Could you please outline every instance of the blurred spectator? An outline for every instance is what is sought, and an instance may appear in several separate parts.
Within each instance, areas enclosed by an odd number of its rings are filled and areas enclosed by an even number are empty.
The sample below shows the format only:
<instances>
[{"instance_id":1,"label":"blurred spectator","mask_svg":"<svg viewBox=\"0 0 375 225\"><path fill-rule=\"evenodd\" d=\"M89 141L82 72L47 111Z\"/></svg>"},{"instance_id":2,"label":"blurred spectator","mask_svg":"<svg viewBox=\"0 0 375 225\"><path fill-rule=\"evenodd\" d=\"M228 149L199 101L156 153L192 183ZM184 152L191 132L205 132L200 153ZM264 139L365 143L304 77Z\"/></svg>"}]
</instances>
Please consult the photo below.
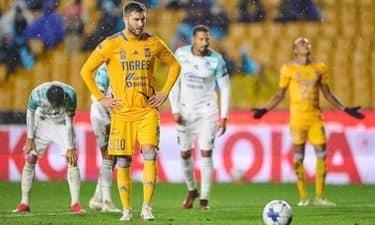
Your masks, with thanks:
<instances>
[{"instance_id":1,"label":"blurred spectator","mask_svg":"<svg viewBox=\"0 0 375 225\"><path fill-rule=\"evenodd\" d=\"M110 0L103 0L101 4L101 16L98 23L97 24L95 29L85 40L82 49L85 51L93 50L99 43L107 37L113 34L122 30L124 26L124 24L122 20L122 17L116 14L115 6L113 2Z\"/></svg>"},{"instance_id":2,"label":"blurred spectator","mask_svg":"<svg viewBox=\"0 0 375 225\"><path fill-rule=\"evenodd\" d=\"M36 39L40 39L43 43L46 48L52 48L56 46L63 41L64 37L64 27L63 18L60 14L56 12L57 4L56 0L44 0L43 3L43 10L42 15L35 19L27 28L25 32L25 36L26 40Z\"/></svg>"},{"instance_id":3,"label":"blurred spectator","mask_svg":"<svg viewBox=\"0 0 375 225\"><path fill-rule=\"evenodd\" d=\"M190 37L192 36L191 32L193 27L199 24L207 25L210 29L210 34L214 39L219 40L223 38L227 34L230 23L228 16L221 6L211 1L205 0L191 0L188 8L187 9L187 14L180 25L177 28L176 35L173 41L173 50L184 45L190 44Z\"/></svg>"},{"instance_id":4,"label":"blurred spectator","mask_svg":"<svg viewBox=\"0 0 375 225\"><path fill-rule=\"evenodd\" d=\"M28 10L26 4L22 1L17 1L12 5L11 9L4 14L0 21L0 63L5 64L7 69L7 74L14 72L18 64L22 64L25 68L30 69L34 62L29 50L26 42L24 38L23 33L28 24L32 21L32 15Z\"/></svg>"},{"instance_id":5,"label":"blurred spectator","mask_svg":"<svg viewBox=\"0 0 375 225\"><path fill-rule=\"evenodd\" d=\"M261 0L241 0L239 4L239 16L238 20L239 22L248 23L259 22L265 20L266 14L266 12L263 5Z\"/></svg>"},{"instance_id":6,"label":"blurred spectator","mask_svg":"<svg viewBox=\"0 0 375 225\"><path fill-rule=\"evenodd\" d=\"M246 75L255 75L260 73L261 71L261 66L253 59L251 57L246 46L245 46L240 49L241 62L240 71Z\"/></svg>"},{"instance_id":7,"label":"blurred spectator","mask_svg":"<svg viewBox=\"0 0 375 225\"><path fill-rule=\"evenodd\" d=\"M71 0L71 2L66 8L64 13L65 33L66 34L65 41L65 45L68 51L69 52L79 51L81 44L80 38L83 33L84 26L82 18L82 9L81 0Z\"/></svg>"},{"instance_id":8,"label":"blurred spectator","mask_svg":"<svg viewBox=\"0 0 375 225\"><path fill-rule=\"evenodd\" d=\"M40 10L42 9L43 1L44 0L23 0L26 4L28 8L28 9L33 10Z\"/></svg>"},{"instance_id":9,"label":"blurred spectator","mask_svg":"<svg viewBox=\"0 0 375 225\"><path fill-rule=\"evenodd\" d=\"M143 4L148 8L155 8L157 5L158 7L159 1L160 0L134 0Z\"/></svg>"},{"instance_id":10,"label":"blurred spectator","mask_svg":"<svg viewBox=\"0 0 375 225\"><path fill-rule=\"evenodd\" d=\"M321 17L320 9L315 5L314 0L282 0L279 9L280 9L279 16L274 21L281 22L298 21L302 20L311 21L318 21L322 18Z\"/></svg>"}]
</instances>

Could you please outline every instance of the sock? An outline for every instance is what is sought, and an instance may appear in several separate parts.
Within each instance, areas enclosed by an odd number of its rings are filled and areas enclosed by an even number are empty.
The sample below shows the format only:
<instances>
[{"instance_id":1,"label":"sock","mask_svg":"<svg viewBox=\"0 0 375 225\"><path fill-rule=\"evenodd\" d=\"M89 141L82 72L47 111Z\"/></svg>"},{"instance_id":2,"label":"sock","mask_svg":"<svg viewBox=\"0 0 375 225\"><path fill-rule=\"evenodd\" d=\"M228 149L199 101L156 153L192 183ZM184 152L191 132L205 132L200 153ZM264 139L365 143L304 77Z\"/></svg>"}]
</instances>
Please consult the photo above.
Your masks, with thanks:
<instances>
[{"instance_id":1,"label":"sock","mask_svg":"<svg viewBox=\"0 0 375 225\"><path fill-rule=\"evenodd\" d=\"M117 172L117 182L120 198L122 205L123 209L130 209L131 207L131 191L132 187L131 185L130 168L128 167L118 167Z\"/></svg>"},{"instance_id":2,"label":"sock","mask_svg":"<svg viewBox=\"0 0 375 225\"><path fill-rule=\"evenodd\" d=\"M143 184L144 200L144 204L146 204L150 205L152 200L153 194L155 189L156 175L156 161L154 160L144 160L143 177Z\"/></svg>"},{"instance_id":3,"label":"sock","mask_svg":"<svg viewBox=\"0 0 375 225\"><path fill-rule=\"evenodd\" d=\"M106 201L112 202L111 194L112 178L112 169L113 161L111 160L103 159L102 162L101 169L100 167L101 190L103 202Z\"/></svg>"},{"instance_id":4,"label":"sock","mask_svg":"<svg viewBox=\"0 0 375 225\"><path fill-rule=\"evenodd\" d=\"M209 198L211 187L213 171L213 161L211 157L202 157L201 160L201 193L200 198L206 200L210 199Z\"/></svg>"},{"instance_id":5,"label":"sock","mask_svg":"<svg viewBox=\"0 0 375 225\"><path fill-rule=\"evenodd\" d=\"M189 159L183 159L181 160L182 164L182 166L185 182L189 191L196 189L196 185L194 176L194 172L193 163L191 158L187 158Z\"/></svg>"},{"instance_id":6,"label":"sock","mask_svg":"<svg viewBox=\"0 0 375 225\"><path fill-rule=\"evenodd\" d=\"M95 191L94 196L99 199L102 199L101 184L101 178L100 174L99 174L96 187Z\"/></svg>"},{"instance_id":7,"label":"sock","mask_svg":"<svg viewBox=\"0 0 375 225\"><path fill-rule=\"evenodd\" d=\"M324 158L317 158L316 163L316 171L315 184L316 198L323 198L324 196L325 186L326 168L326 163Z\"/></svg>"},{"instance_id":8,"label":"sock","mask_svg":"<svg viewBox=\"0 0 375 225\"><path fill-rule=\"evenodd\" d=\"M80 174L79 170L77 166L74 166L68 165L67 177L69 188L70 193L71 197L71 205L76 204L74 203L79 203L80 184Z\"/></svg>"},{"instance_id":9,"label":"sock","mask_svg":"<svg viewBox=\"0 0 375 225\"><path fill-rule=\"evenodd\" d=\"M29 197L32 185L32 183L35 171L35 164L30 164L32 163L25 162L25 164L22 173L21 186L22 198L21 203L29 205Z\"/></svg>"},{"instance_id":10,"label":"sock","mask_svg":"<svg viewBox=\"0 0 375 225\"><path fill-rule=\"evenodd\" d=\"M304 168L302 160L295 160L294 165L294 167L297 179L297 187L299 194L300 200L307 200L307 194L306 185Z\"/></svg>"}]
</instances>

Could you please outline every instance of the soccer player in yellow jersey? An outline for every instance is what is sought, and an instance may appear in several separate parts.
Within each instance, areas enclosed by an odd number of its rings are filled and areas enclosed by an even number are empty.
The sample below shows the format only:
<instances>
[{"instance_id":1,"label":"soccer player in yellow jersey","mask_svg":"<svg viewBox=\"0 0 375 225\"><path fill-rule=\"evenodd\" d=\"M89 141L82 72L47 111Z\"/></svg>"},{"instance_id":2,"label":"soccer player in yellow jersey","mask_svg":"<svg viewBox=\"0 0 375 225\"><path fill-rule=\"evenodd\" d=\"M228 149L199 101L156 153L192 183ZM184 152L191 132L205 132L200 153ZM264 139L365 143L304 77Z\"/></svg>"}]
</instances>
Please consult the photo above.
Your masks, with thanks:
<instances>
[{"instance_id":1,"label":"soccer player in yellow jersey","mask_svg":"<svg viewBox=\"0 0 375 225\"><path fill-rule=\"evenodd\" d=\"M325 160L326 156L326 139L319 104L319 90L321 90L325 98L334 106L355 118L361 119L365 116L359 111L360 107L344 107L331 92L328 83L329 78L327 69L324 63L313 61L311 57L311 45L307 38L297 38L293 43L294 58L291 62L282 66L281 71L278 91L266 106L267 107L253 109L254 113L254 118L258 119L278 105L284 97L287 90L289 87L290 99L290 126L295 152L294 166L297 178L297 188L299 192L300 200L297 205L300 206L306 206L310 204L307 193L303 163L305 148L305 142L308 140L313 146L317 157L316 166L315 191L315 198L313 202L314 205L331 206L337 205L324 197L326 169L326 164Z\"/></svg>"},{"instance_id":2,"label":"soccer player in yellow jersey","mask_svg":"<svg viewBox=\"0 0 375 225\"><path fill-rule=\"evenodd\" d=\"M180 72L180 66L173 54L163 42L157 37L144 32L144 28L146 20L146 9L143 4L132 1L125 5L123 9L123 18L126 29L108 38L98 45L86 61L81 70L81 76L91 92L100 103L111 110L111 120L108 150L109 155L117 156L117 180L120 197L123 208L123 214L120 220L129 222L133 218L131 206L131 179L129 169L135 144L140 143L144 161L143 180L144 199L140 216L145 220L154 220L151 205L156 179L156 157L159 140L159 113L158 108L166 99ZM93 74L102 63L106 63L112 92L112 96L104 96L96 85ZM156 58L169 66L168 76L161 91L156 91L153 71Z\"/></svg>"}]
</instances>

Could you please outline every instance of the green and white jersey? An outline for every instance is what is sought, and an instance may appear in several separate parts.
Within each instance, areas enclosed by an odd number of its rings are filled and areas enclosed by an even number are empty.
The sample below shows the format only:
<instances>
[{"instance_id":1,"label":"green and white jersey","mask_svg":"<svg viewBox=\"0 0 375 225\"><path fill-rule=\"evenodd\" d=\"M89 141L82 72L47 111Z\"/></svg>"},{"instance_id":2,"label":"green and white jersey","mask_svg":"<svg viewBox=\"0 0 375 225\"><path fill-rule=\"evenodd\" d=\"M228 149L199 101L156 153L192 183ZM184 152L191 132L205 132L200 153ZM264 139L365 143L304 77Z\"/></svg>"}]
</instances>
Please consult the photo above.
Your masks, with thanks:
<instances>
[{"instance_id":1,"label":"green and white jersey","mask_svg":"<svg viewBox=\"0 0 375 225\"><path fill-rule=\"evenodd\" d=\"M75 114L77 103L76 93L73 87L64 83L57 81L53 81L51 82L46 82L42 84L33 89L29 97L27 104L28 110L33 112L37 111L41 118L46 119L60 120L65 118L65 116L72 116ZM62 87L65 93L63 106L57 109L52 108L47 98L47 91L51 85L56 85Z\"/></svg>"}]
</instances>

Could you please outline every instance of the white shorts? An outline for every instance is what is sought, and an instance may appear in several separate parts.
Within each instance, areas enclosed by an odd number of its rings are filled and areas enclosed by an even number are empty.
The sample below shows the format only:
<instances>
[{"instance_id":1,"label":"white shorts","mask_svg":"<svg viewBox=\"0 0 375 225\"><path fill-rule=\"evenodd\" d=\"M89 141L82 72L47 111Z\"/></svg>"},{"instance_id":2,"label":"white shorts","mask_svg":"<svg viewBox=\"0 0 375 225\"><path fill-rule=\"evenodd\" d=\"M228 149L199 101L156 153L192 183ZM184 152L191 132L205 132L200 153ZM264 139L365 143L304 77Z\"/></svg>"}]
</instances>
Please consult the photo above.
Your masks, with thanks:
<instances>
[{"instance_id":1,"label":"white shorts","mask_svg":"<svg viewBox=\"0 0 375 225\"><path fill-rule=\"evenodd\" d=\"M54 142L60 146L62 155L65 155L69 147L68 145L68 141L66 127L64 122L59 123L50 119L44 119L36 118L35 131L35 137L34 141L36 146L35 154L40 156L44 154L49 143ZM76 139L75 134L73 131L74 146L76 146Z\"/></svg>"},{"instance_id":2,"label":"white shorts","mask_svg":"<svg viewBox=\"0 0 375 225\"><path fill-rule=\"evenodd\" d=\"M109 132L110 120L110 116L108 110L107 110L101 105L97 102L93 102L91 105L90 116L91 123L96 137L97 144L100 148L104 147L108 145Z\"/></svg>"},{"instance_id":3,"label":"white shorts","mask_svg":"<svg viewBox=\"0 0 375 225\"><path fill-rule=\"evenodd\" d=\"M199 145L201 150L212 150L214 146L214 142L217 129L217 116L218 115L214 114L210 116L206 116L191 118L186 118L183 116L184 125L177 125L177 137L179 146L181 151L185 151L189 150L193 148L193 144L196 136L198 136Z\"/></svg>"}]
</instances>

